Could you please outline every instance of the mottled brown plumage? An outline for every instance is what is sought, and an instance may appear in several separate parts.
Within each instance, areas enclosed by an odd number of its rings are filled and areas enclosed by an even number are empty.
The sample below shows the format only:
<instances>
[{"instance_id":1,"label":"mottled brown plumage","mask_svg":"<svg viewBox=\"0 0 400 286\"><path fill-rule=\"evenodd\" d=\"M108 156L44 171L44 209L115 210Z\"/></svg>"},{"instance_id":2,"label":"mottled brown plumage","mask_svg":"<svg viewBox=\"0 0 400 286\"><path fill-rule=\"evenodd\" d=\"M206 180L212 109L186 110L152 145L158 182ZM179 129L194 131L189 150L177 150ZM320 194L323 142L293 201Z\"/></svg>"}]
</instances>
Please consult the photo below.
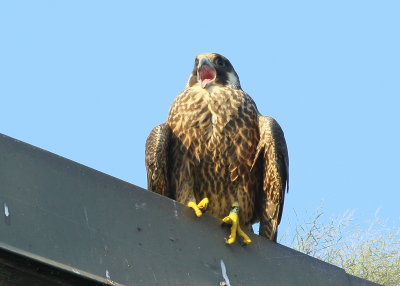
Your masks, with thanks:
<instances>
[{"instance_id":1,"label":"mottled brown plumage","mask_svg":"<svg viewBox=\"0 0 400 286\"><path fill-rule=\"evenodd\" d=\"M247 226L260 220L260 234L276 242L277 227L281 218L285 191L288 181L288 153L283 132L279 125L273 118L260 115L253 100L241 89L239 79L230 62L223 56L216 54L202 54L196 57L194 69L183 92L175 99L170 109L167 121L153 129L146 142L146 165L148 176L148 189L186 204L190 201L199 202L203 197L208 197L210 201L207 212L215 217L222 218L227 215L234 201L240 204L240 223Z\"/></svg>"}]
</instances>

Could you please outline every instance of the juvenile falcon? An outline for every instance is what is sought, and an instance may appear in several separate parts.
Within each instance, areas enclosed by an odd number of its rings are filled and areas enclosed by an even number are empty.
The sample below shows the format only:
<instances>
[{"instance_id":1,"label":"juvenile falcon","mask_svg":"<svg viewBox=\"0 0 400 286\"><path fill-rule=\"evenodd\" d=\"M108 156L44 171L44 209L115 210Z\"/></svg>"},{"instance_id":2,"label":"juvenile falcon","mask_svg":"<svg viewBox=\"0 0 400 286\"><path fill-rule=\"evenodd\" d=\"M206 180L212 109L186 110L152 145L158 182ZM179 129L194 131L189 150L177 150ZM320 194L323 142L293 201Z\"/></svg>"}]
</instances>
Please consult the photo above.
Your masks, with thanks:
<instances>
[{"instance_id":1,"label":"juvenile falcon","mask_svg":"<svg viewBox=\"0 0 400 286\"><path fill-rule=\"evenodd\" d=\"M151 132L146 142L145 160L149 190L174 199L192 208L199 217L206 208L208 213L232 225L231 234L226 243L234 243L237 232L246 244L252 242L240 228L249 230L252 224L259 221L260 225L259 233L271 240L276 241L278 225L281 219L285 193L288 188L289 172L288 153L283 131L279 125L273 118L260 115L252 98L242 90L238 76L228 59L216 53L207 53L196 56L194 67L185 88L175 99L170 109L167 121L155 127Z\"/></svg>"}]
</instances>

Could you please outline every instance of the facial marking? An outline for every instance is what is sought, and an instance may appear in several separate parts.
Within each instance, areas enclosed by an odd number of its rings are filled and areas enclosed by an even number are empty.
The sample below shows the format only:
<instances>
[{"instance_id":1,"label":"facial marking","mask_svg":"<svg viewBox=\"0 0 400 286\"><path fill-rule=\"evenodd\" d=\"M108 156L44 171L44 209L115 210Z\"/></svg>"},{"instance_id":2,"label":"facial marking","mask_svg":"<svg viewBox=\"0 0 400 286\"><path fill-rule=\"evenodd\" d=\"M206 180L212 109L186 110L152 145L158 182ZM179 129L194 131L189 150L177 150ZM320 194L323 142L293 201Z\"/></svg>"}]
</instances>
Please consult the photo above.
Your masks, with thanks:
<instances>
[{"instance_id":1,"label":"facial marking","mask_svg":"<svg viewBox=\"0 0 400 286\"><path fill-rule=\"evenodd\" d=\"M230 72L227 73L228 77L228 84L231 85L235 86L239 86L239 83L237 77L234 73Z\"/></svg>"}]
</instances>

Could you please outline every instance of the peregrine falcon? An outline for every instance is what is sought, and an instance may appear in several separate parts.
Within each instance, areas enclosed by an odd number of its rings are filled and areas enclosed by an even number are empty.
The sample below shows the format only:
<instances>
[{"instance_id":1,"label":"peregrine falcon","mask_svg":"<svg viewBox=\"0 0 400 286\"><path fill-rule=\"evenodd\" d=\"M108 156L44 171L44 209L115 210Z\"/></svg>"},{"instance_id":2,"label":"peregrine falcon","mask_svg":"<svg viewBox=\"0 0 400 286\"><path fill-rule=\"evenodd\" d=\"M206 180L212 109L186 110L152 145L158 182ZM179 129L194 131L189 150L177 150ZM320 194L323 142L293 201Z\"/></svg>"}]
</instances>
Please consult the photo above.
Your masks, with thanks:
<instances>
[{"instance_id":1,"label":"peregrine falcon","mask_svg":"<svg viewBox=\"0 0 400 286\"><path fill-rule=\"evenodd\" d=\"M241 229L250 230L253 223L260 222L259 234L276 242L278 225L281 219L284 202L285 190L288 190L289 170L288 152L283 131L275 119L260 114L253 99L241 89L239 78L229 60L220 54L212 53L199 54L195 59L194 67L185 88L173 101L167 120L153 129L146 140L145 160L149 190L171 198L192 208L198 217L207 209L208 213L232 225L231 234L226 243L234 243L237 232L246 244L252 242Z\"/></svg>"}]
</instances>

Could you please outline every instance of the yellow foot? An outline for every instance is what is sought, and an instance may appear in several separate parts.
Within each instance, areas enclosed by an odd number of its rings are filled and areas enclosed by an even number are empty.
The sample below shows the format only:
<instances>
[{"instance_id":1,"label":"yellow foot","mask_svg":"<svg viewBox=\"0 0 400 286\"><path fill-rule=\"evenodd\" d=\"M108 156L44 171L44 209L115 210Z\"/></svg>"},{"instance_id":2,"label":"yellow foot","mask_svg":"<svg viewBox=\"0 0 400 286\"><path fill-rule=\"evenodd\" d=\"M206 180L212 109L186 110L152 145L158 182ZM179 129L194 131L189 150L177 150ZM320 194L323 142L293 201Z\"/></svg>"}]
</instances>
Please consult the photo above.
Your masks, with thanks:
<instances>
[{"instance_id":1,"label":"yellow foot","mask_svg":"<svg viewBox=\"0 0 400 286\"><path fill-rule=\"evenodd\" d=\"M202 216L202 211L205 211L207 208L209 201L209 199L207 198L203 198L197 205L196 203L192 201L187 204L187 206L192 208L195 212L198 217Z\"/></svg>"},{"instance_id":2,"label":"yellow foot","mask_svg":"<svg viewBox=\"0 0 400 286\"><path fill-rule=\"evenodd\" d=\"M243 238L243 243L247 245L251 243L251 239L247 236L241 228L239 222L239 205L236 203L234 203L231 210L229 215L222 219L223 222L227 224L232 225L231 229L231 233L229 237L226 241L227 244L232 244L236 241L237 234L241 237Z\"/></svg>"}]
</instances>

